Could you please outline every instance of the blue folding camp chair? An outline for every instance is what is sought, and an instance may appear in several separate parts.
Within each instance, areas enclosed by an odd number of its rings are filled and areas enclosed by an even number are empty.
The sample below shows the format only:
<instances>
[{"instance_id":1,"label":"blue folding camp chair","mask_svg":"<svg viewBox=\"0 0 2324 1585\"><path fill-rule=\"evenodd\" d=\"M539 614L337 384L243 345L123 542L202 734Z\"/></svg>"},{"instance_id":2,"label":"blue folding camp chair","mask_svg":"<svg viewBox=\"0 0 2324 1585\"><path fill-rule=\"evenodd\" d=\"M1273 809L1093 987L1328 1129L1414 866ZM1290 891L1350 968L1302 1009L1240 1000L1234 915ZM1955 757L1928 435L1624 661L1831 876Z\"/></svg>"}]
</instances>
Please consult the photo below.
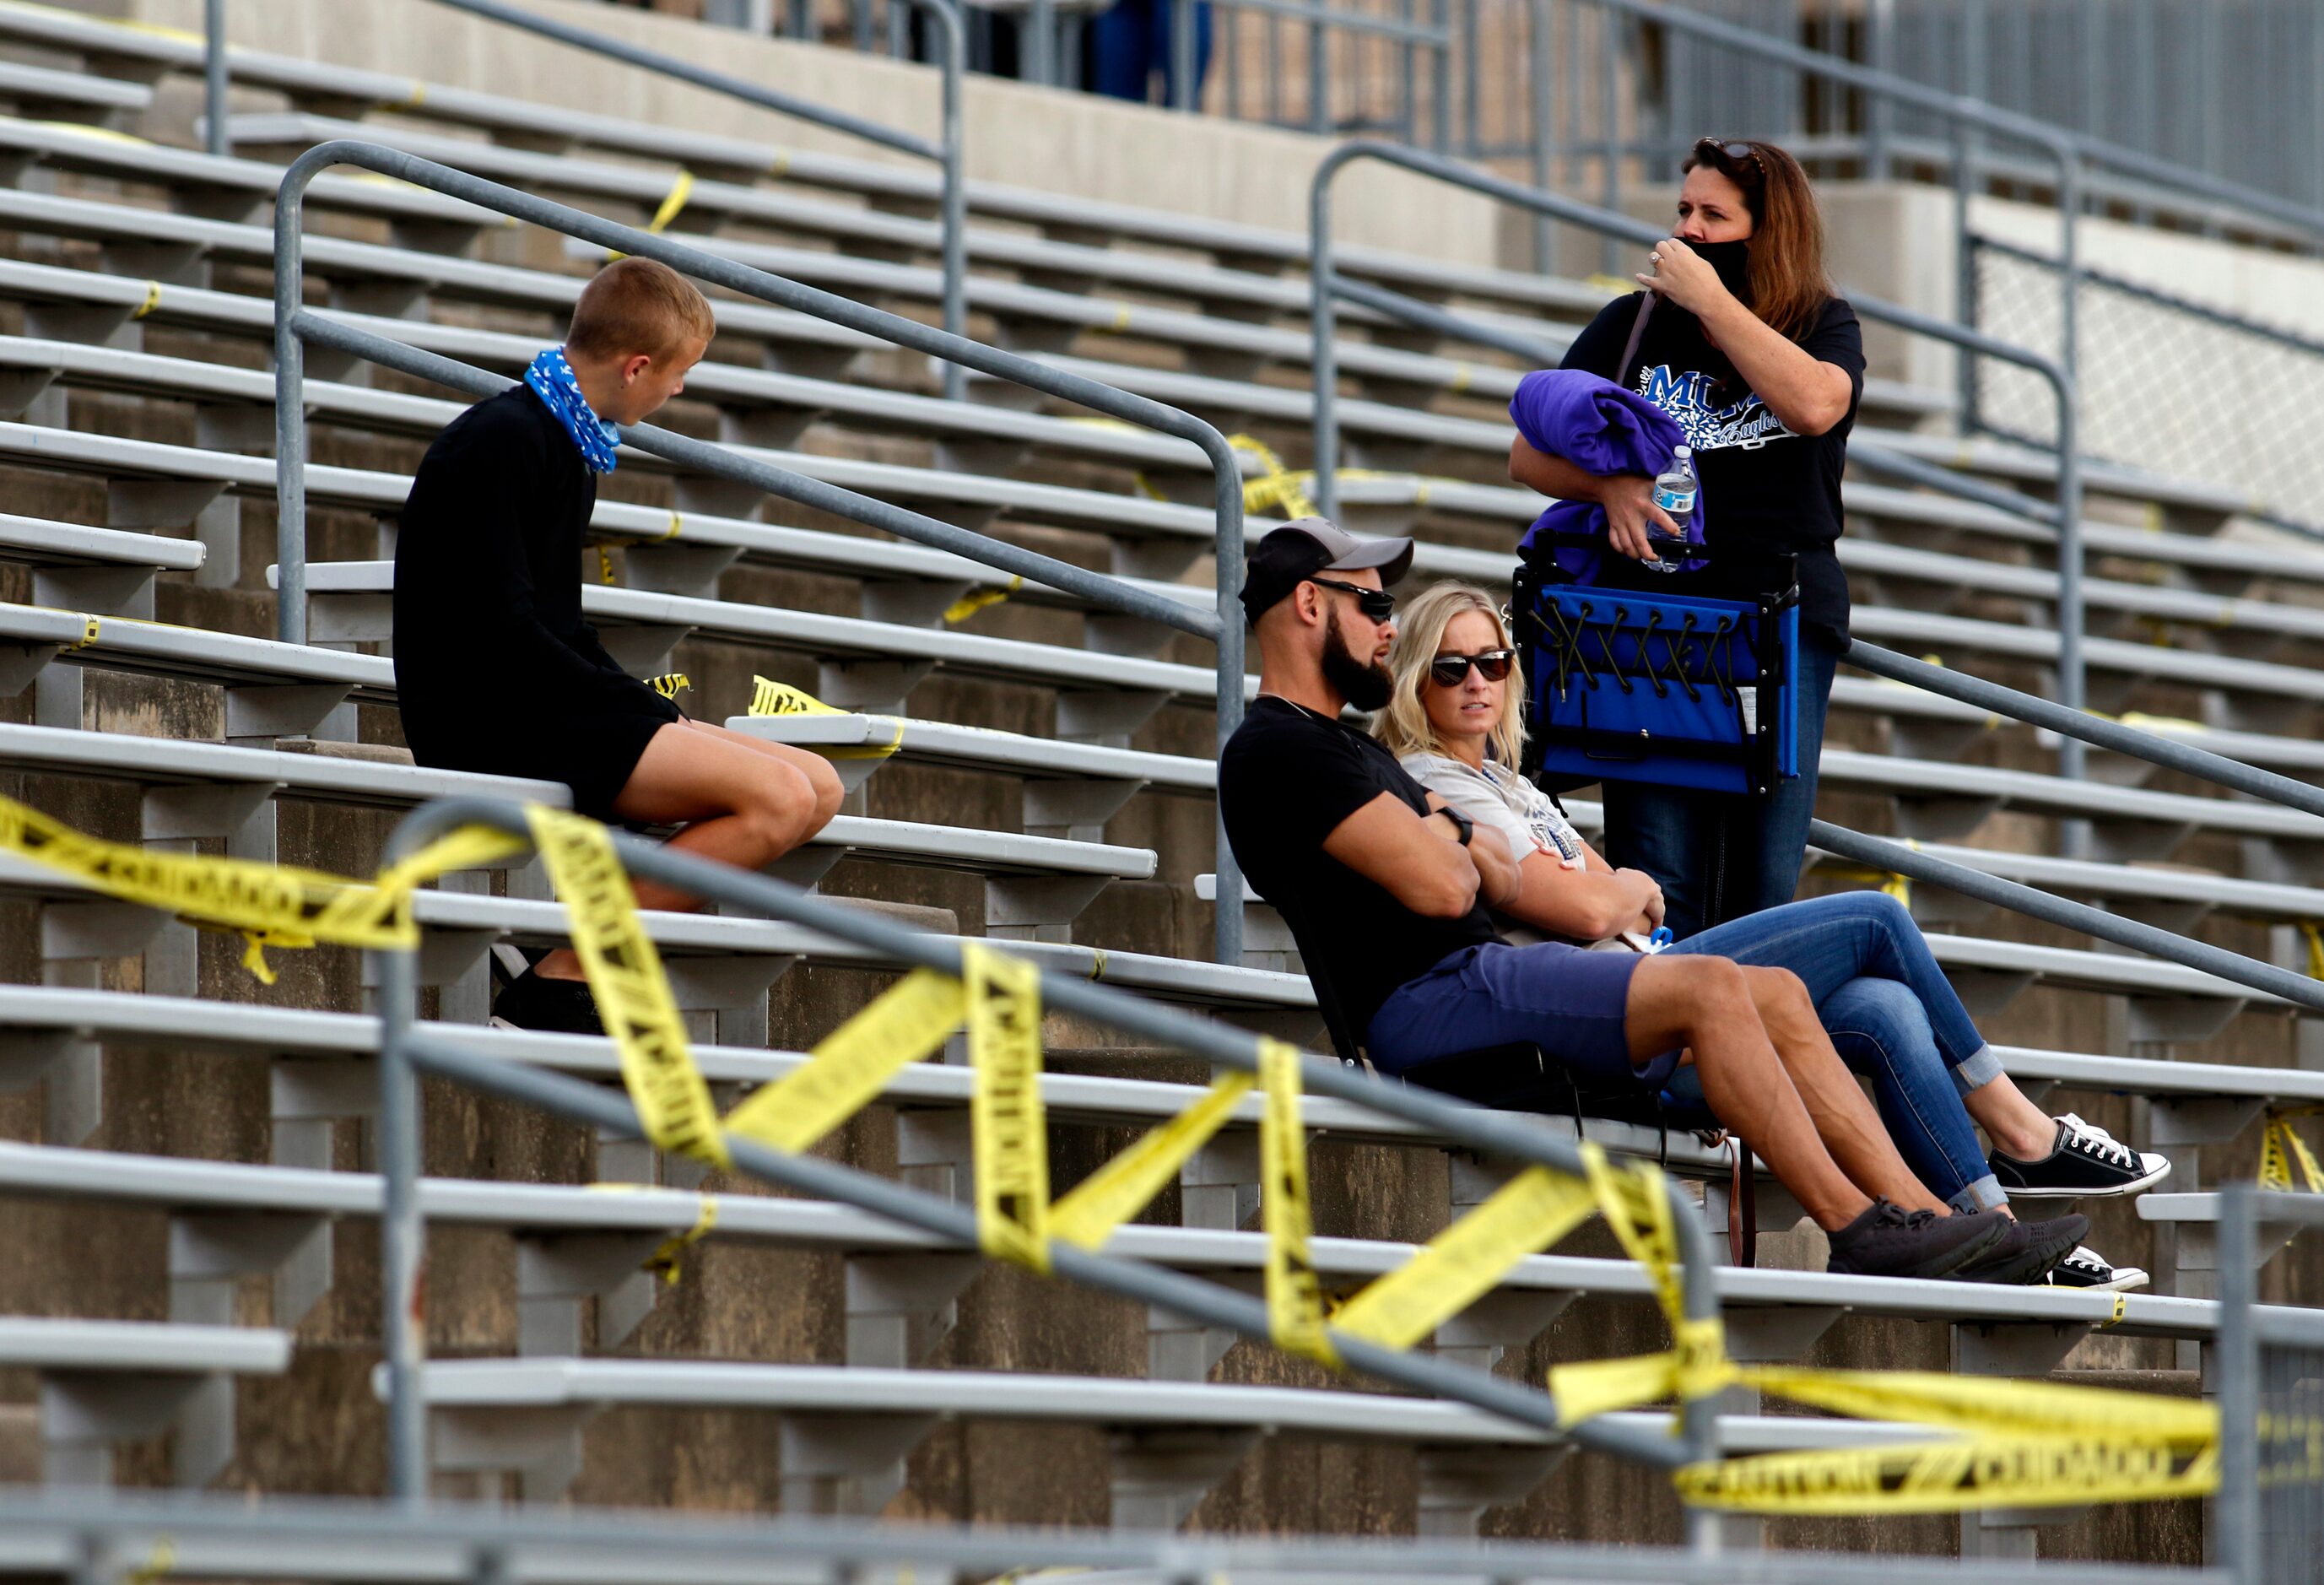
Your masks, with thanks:
<instances>
[{"instance_id":1,"label":"blue folding camp chair","mask_svg":"<svg viewBox=\"0 0 2324 1585\"><path fill-rule=\"evenodd\" d=\"M1552 558L1557 544L1537 541L1526 550L1514 581L1513 625L1530 696L1525 772L1553 789L1603 781L1637 782L1765 797L1781 779L1797 776L1798 587L1792 558L1754 555L1748 565L1772 587L1754 601L1701 594L1703 573L1625 573L1626 583L1653 578L1653 589L1576 584ZM1689 558L1716 563L1720 555L1712 546L1687 546ZM1553 541L1592 543L1594 537L1552 536Z\"/></svg>"}]
</instances>

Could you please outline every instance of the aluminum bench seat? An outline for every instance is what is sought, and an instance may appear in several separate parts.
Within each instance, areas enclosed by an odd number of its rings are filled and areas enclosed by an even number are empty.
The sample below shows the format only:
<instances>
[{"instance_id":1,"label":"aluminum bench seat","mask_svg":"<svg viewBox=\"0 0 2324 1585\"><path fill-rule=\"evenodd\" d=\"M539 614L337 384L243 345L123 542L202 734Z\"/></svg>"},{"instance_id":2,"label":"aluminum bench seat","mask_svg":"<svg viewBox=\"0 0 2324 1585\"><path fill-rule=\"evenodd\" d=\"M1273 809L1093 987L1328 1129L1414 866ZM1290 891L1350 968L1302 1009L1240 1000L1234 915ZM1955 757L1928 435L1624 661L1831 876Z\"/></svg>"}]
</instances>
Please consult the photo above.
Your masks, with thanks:
<instances>
[{"instance_id":1,"label":"aluminum bench seat","mask_svg":"<svg viewBox=\"0 0 2324 1585\"><path fill-rule=\"evenodd\" d=\"M0 226L25 234L81 239L101 244L106 271L174 284L201 285L210 259L271 268L273 234L267 226L11 189L0 190ZM431 292L489 305L533 309L558 318L567 315L586 279L310 233L301 250L309 276L332 282L341 294L339 305L404 314L422 303ZM889 345L820 319L760 302L729 301L717 305L722 328L800 350L806 358L842 365L858 353Z\"/></svg>"},{"instance_id":2,"label":"aluminum bench seat","mask_svg":"<svg viewBox=\"0 0 2324 1585\"><path fill-rule=\"evenodd\" d=\"M824 699L877 709L899 705L908 690L934 668L1060 689L1060 736L1103 740L1125 735L1166 701L1204 707L1215 699L1215 674L1206 668L1107 653L1103 668L1092 668L1089 650L965 631L947 626L833 615L613 585L583 585L583 610L614 658L640 676L659 672L673 645L695 636L812 656L825 663ZM374 641L388 637L384 602L392 586L392 562L313 563L309 573L317 637L339 641ZM893 548L881 540L842 540L874 555Z\"/></svg>"},{"instance_id":3,"label":"aluminum bench seat","mask_svg":"<svg viewBox=\"0 0 2324 1585\"><path fill-rule=\"evenodd\" d=\"M2313 870L2317 843L2324 839L2324 821L2297 810L2255 801L2161 792L2137 788L2107 788L2095 798L2088 788L2057 776L1989 767L1916 760L1827 747L1821 759L1821 776L1826 783L1854 790L1884 791L1896 800L1903 835L1931 842L1958 841L1999 809L2092 821L2101 857L2126 860L2164 860L2180 839L2199 830L2261 840L2278 848L2283 872L2266 878L2297 883Z\"/></svg>"},{"instance_id":4,"label":"aluminum bench seat","mask_svg":"<svg viewBox=\"0 0 2324 1585\"><path fill-rule=\"evenodd\" d=\"M2218 1258L2218 1228L2223 1213L2222 1196L2216 1192L2179 1192L2144 1194L2135 1203L2139 1218L2170 1238L2175 1258L2175 1285L2181 1293L2201 1301L2217 1297ZM2254 1252L2257 1268L2263 1268L2291 1243L2302 1224L2259 1219L2254 1225Z\"/></svg>"},{"instance_id":5,"label":"aluminum bench seat","mask_svg":"<svg viewBox=\"0 0 2324 1585\"><path fill-rule=\"evenodd\" d=\"M98 125L113 125L124 116L145 111L152 105L152 89L142 84L13 61L0 61L0 101L36 116L89 120Z\"/></svg>"},{"instance_id":6,"label":"aluminum bench seat","mask_svg":"<svg viewBox=\"0 0 2324 1585\"><path fill-rule=\"evenodd\" d=\"M205 153L66 123L45 123L0 116L0 169L14 185L32 165L164 189L187 211L246 222L269 214L282 171L264 162ZM315 182L309 192L317 208L386 220L401 244L430 251L461 251L486 229L512 226L514 221L459 199L398 181L369 180L352 174L328 174Z\"/></svg>"},{"instance_id":7,"label":"aluminum bench seat","mask_svg":"<svg viewBox=\"0 0 2324 1585\"><path fill-rule=\"evenodd\" d=\"M811 1200L636 1186L615 1195L591 1185L421 1178L419 1204L429 1221L503 1231L517 1240L521 1354L574 1351L564 1339L585 1296L621 1300L627 1320L648 1274L613 1260L576 1291L571 1240L601 1238L631 1239L641 1262L662 1241L699 1227L707 1198L716 1210L706 1239L835 1250L871 1269L918 1258L931 1271L954 1247L853 1206ZM2208 1341L2217 1326L2216 1305L2201 1300L2135 1293L2115 1322L2111 1296L2059 1288L1897 1283L1878 1277L1720 1266L1712 1274L1739 1358L1789 1360L1813 1344L1816 1313L1997 1328L2085 1329ZM105 1204L157 1212L221 1238L238 1218L298 1219L318 1224L377 1218L384 1192L378 1175L0 1142L0 1197ZM1489 1367L1508 1348L1521 1347L1573 1297L1653 1298L1644 1270L1624 1259L1540 1253L1522 1259L1499 1284L1493 1298L1438 1328L1436 1350ZM1263 1233L1131 1223L1114 1233L1108 1252L1198 1274L1246 1274L1264 1267ZM904 1310L872 1282L849 1282L850 1365L914 1366L934 1339L908 1354L879 1322ZM1414 1255L1416 1245L1325 1236L1310 1242L1314 1267L1337 1287L1396 1269ZM169 1273L174 1313L225 1310L232 1283L213 1260L179 1259ZM1157 1313L1150 1316L1149 1376L1178 1380L1173 1336L1184 1323ZM265 1255L283 1240L244 1238L244 1270L265 1270ZM600 1349L621 1342L600 1323Z\"/></svg>"},{"instance_id":8,"label":"aluminum bench seat","mask_svg":"<svg viewBox=\"0 0 2324 1585\"><path fill-rule=\"evenodd\" d=\"M1435 447L1450 453L1505 457L1515 432L1506 422L1426 413L1365 399L1344 397L1337 404L1347 465L1412 468ZM1043 363L1218 419L1258 418L1305 429L1313 421L1311 392L1051 353L1035 353ZM2054 457L2029 447L1982 438L1964 441L1866 422L1862 418L1850 438L1961 471L2039 484L2054 479ZM2171 506L2214 526L2251 503L2215 488L2085 456L2081 472L2086 493ZM1011 384L971 370L968 389L974 399L1040 403ZM1863 412L1877 414L1881 383L1868 381ZM1917 414L1921 403L1909 400L1904 405Z\"/></svg>"},{"instance_id":9,"label":"aluminum bench seat","mask_svg":"<svg viewBox=\"0 0 2324 1585\"><path fill-rule=\"evenodd\" d=\"M354 703L392 704L394 696L393 663L379 658L185 627L23 605L0 604L0 697L35 687L34 723L73 731L84 723L83 671L91 667L213 684L225 689L223 735L229 742L260 742L315 734L353 738L352 717L335 714Z\"/></svg>"},{"instance_id":10,"label":"aluminum bench seat","mask_svg":"<svg viewBox=\"0 0 2324 1585\"><path fill-rule=\"evenodd\" d=\"M2089 707L2112 713L2131 706L2146 681L2200 690L2212 724L2298 736L2324 695L2324 671L2279 663L2094 636L2085 639L2082 652L2089 686ZM1963 656L2051 667L2056 662L2060 640L2054 630L1868 604L1857 607L1850 615L1850 631L1876 643L1917 654L1934 652L1957 660Z\"/></svg>"},{"instance_id":11,"label":"aluminum bench seat","mask_svg":"<svg viewBox=\"0 0 2324 1585\"><path fill-rule=\"evenodd\" d=\"M74 609L98 614L152 618L153 580L160 571L197 572L205 561L204 545L177 538L0 513L0 561L32 567L33 604Z\"/></svg>"},{"instance_id":12,"label":"aluminum bench seat","mask_svg":"<svg viewBox=\"0 0 2324 1585\"><path fill-rule=\"evenodd\" d=\"M1174 1528L1264 1435L1413 1445L1422 1468L1423 1528L1443 1531L1495 1504L1517 1499L1554 1463L1566 1446L1562 1438L1447 1401L1346 1391L1009 1372L887 1369L687 1360L569 1358L432 1361L418 1376L434 1432L432 1456L438 1475L517 1476L526 1501L558 1496L578 1470L585 1424L610 1408L753 1409L780 1415L783 1505L787 1511L875 1511L902 1485L902 1460L940 1422L965 1419L1065 1424L1106 1430L1115 1526ZM1730 1452L1859 1447L1926 1438L1925 1426L1790 1416L1720 1416L1720 1446ZM1668 1424L1667 1415L1639 1413L1621 1417L1641 1427ZM1479 1449L1503 1450L1490 1471L1475 1470Z\"/></svg>"},{"instance_id":13,"label":"aluminum bench seat","mask_svg":"<svg viewBox=\"0 0 2324 1585\"><path fill-rule=\"evenodd\" d=\"M2110 863L1938 843L1921 843L1920 852L2007 880L2081 899L2097 899L2112 911L2181 934L2190 934L2215 909L2288 926L2324 918L2324 889L2246 880L2207 871L2158 867L2150 863ZM1988 907L1937 885L1914 885L1912 905L1915 917L1931 926L1962 926L1986 917ZM1826 856L1812 846L1808 852L1811 870Z\"/></svg>"},{"instance_id":14,"label":"aluminum bench seat","mask_svg":"<svg viewBox=\"0 0 2324 1585\"><path fill-rule=\"evenodd\" d=\"M235 1451L235 1377L281 1375L290 1364L290 1339L286 1331L228 1326L11 1316L0 1317L0 1366L34 1372L39 1377L44 1478L51 1487L110 1485L113 1445L176 1428L175 1479L179 1486L204 1487L224 1471Z\"/></svg>"}]
</instances>

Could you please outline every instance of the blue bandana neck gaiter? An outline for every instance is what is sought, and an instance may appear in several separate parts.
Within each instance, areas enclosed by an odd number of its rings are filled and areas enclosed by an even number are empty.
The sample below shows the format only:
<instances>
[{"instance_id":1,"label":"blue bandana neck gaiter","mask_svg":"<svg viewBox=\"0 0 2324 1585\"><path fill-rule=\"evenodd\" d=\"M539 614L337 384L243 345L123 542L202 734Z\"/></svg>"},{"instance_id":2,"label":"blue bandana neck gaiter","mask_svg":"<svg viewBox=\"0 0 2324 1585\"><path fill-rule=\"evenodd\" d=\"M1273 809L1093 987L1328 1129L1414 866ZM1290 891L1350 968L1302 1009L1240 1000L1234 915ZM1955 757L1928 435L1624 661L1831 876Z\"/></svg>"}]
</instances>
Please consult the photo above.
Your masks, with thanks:
<instances>
[{"instance_id":1,"label":"blue bandana neck gaiter","mask_svg":"<svg viewBox=\"0 0 2324 1585\"><path fill-rule=\"evenodd\" d=\"M536 392L569 434L586 468L599 475L615 470L619 436L616 427L599 419L584 395L561 346L544 348L527 369L524 382Z\"/></svg>"}]
</instances>

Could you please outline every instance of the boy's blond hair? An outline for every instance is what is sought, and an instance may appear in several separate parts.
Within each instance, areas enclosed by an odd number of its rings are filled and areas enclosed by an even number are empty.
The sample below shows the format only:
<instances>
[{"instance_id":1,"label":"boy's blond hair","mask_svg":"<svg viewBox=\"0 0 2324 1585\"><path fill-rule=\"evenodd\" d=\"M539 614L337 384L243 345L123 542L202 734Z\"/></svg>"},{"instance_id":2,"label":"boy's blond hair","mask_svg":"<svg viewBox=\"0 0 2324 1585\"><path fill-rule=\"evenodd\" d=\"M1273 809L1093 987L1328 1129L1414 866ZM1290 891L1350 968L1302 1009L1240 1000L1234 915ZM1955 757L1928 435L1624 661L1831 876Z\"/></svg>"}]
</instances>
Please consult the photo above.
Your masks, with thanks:
<instances>
[{"instance_id":1,"label":"boy's blond hair","mask_svg":"<svg viewBox=\"0 0 2324 1585\"><path fill-rule=\"evenodd\" d=\"M709 341L715 330L710 302L690 281L665 264L634 255L608 263L584 289L576 303L564 343L568 354L594 359L643 354L659 361L680 351L691 340Z\"/></svg>"}]
</instances>

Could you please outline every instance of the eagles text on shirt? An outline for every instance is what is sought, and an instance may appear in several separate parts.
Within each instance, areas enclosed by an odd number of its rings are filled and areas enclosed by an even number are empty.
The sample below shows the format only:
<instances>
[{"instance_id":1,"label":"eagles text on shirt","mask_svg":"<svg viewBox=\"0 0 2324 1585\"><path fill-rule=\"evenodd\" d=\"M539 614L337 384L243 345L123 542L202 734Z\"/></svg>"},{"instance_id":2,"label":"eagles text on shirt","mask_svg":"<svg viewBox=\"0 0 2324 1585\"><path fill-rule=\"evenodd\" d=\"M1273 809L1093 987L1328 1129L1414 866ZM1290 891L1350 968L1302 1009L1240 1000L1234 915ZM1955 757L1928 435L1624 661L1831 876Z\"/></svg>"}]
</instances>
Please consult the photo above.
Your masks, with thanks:
<instances>
[{"instance_id":1,"label":"eagles text on shirt","mask_svg":"<svg viewBox=\"0 0 2324 1585\"><path fill-rule=\"evenodd\" d=\"M1709 397L1715 382L1701 371L1673 372L1666 364L1641 368L1637 377L1640 392L1680 426L1695 454L1727 448L1756 449L1774 439L1795 437L1757 394L1747 390L1742 400L1724 408L1713 408Z\"/></svg>"}]
</instances>

